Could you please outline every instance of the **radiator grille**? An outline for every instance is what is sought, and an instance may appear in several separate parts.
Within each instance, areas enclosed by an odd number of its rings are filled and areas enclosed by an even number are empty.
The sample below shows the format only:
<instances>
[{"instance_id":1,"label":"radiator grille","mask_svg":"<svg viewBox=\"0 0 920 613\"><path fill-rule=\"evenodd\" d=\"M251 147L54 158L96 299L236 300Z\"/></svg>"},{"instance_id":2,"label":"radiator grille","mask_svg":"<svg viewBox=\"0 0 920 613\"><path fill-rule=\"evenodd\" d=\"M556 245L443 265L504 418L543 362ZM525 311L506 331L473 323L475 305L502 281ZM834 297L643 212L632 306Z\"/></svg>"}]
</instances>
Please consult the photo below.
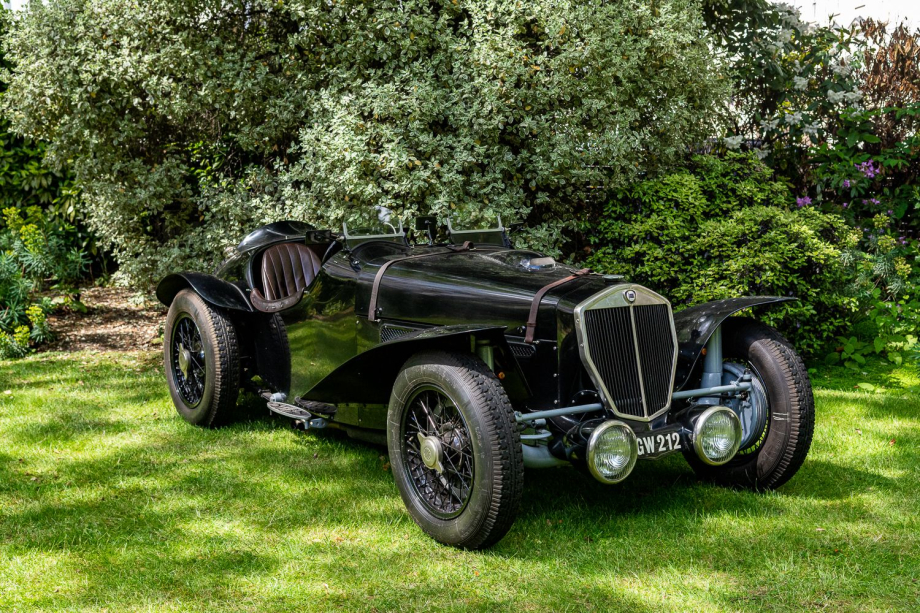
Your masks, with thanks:
<instances>
[{"instance_id":1,"label":"radiator grille","mask_svg":"<svg viewBox=\"0 0 920 613\"><path fill-rule=\"evenodd\" d=\"M590 358L610 400L619 414L645 419L650 418L669 405L672 383L675 349L669 304L647 304L621 307L588 309L584 311L585 340Z\"/></svg>"}]
</instances>

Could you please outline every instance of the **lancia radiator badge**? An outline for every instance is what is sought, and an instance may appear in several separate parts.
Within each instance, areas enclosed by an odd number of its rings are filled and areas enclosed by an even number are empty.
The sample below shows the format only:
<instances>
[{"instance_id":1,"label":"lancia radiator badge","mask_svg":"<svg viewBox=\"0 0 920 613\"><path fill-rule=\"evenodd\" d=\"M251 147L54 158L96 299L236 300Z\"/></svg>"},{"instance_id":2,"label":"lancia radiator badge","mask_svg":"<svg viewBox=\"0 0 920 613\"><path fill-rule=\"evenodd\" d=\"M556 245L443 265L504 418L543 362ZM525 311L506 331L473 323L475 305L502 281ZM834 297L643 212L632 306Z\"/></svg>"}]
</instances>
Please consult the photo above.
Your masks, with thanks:
<instances>
[{"instance_id":1,"label":"lancia radiator badge","mask_svg":"<svg viewBox=\"0 0 920 613\"><path fill-rule=\"evenodd\" d=\"M635 290L630 289L624 291L624 295L626 299L629 303L634 303L636 299L637 294L636 294Z\"/></svg>"}]
</instances>

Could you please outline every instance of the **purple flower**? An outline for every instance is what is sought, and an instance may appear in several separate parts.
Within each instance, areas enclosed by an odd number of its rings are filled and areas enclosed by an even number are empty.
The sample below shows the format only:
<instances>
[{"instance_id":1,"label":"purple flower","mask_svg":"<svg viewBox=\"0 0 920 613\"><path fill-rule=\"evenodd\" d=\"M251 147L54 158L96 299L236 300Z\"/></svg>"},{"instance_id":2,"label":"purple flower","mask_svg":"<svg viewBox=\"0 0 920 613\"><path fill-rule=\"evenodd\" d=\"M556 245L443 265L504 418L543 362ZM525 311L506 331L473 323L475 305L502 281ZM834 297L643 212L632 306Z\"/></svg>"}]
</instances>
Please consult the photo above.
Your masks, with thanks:
<instances>
[{"instance_id":1,"label":"purple flower","mask_svg":"<svg viewBox=\"0 0 920 613\"><path fill-rule=\"evenodd\" d=\"M872 204L877 206L881 204L879 200L875 198L872 198L868 201Z\"/></svg>"},{"instance_id":2,"label":"purple flower","mask_svg":"<svg viewBox=\"0 0 920 613\"><path fill-rule=\"evenodd\" d=\"M844 202L842 206L843 206L844 209L848 208L849 204L848 202Z\"/></svg>"},{"instance_id":3,"label":"purple flower","mask_svg":"<svg viewBox=\"0 0 920 613\"><path fill-rule=\"evenodd\" d=\"M879 173L881 167L875 167L872 159L862 163L854 165L859 171L863 173L865 177L870 178L876 177Z\"/></svg>"},{"instance_id":4,"label":"purple flower","mask_svg":"<svg viewBox=\"0 0 920 613\"><path fill-rule=\"evenodd\" d=\"M797 198L796 201L798 208L803 208L803 207L811 204L812 202L811 198L807 196L802 196L804 197Z\"/></svg>"},{"instance_id":5,"label":"purple flower","mask_svg":"<svg viewBox=\"0 0 920 613\"><path fill-rule=\"evenodd\" d=\"M891 216L892 214L893 216L893 210L888 209L890 210L887 211L887 215Z\"/></svg>"},{"instance_id":6,"label":"purple flower","mask_svg":"<svg viewBox=\"0 0 920 613\"><path fill-rule=\"evenodd\" d=\"M849 188L851 187L851 183L849 179L845 179L843 182L842 186L845 188Z\"/></svg>"},{"instance_id":7,"label":"purple flower","mask_svg":"<svg viewBox=\"0 0 920 613\"><path fill-rule=\"evenodd\" d=\"M900 236L899 239L900 244L903 246L907 244L907 241L905 236Z\"/></svg>"}]
</instances>

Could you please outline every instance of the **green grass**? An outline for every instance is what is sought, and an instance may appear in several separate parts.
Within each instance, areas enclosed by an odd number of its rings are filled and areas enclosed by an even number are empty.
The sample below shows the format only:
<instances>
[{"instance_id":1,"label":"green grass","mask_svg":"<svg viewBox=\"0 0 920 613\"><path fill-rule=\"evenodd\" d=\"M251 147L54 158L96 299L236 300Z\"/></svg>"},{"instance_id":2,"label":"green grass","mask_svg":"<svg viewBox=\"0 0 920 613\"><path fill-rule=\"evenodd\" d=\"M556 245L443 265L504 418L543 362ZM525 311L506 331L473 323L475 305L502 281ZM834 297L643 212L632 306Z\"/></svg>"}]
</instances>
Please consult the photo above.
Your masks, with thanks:
<instances>
[{"instance_id":1,"label":"green grass","mask_svg":"<svg viewBox=\"0 0 920 613\"><path fill-rule=\"evenodd\" d=\"M0 364L0 611L101 611L506 610L510 611L659 610L918 610L920 599L920 398L904 388L919 383L907 368L890 375L876 369L854 379L841 369L815 372L818 423L812 452L800 473L778 492L765 494L732 491L698 483L681 457L641 464L621 486L603 486L570 469L529 471L521 513L509 536L488 552L463 552L440 546L423 535L407 516L379 449L328 433L299 433L268 417L211 432L186 425L173 410L155 357L149 354L49 355ZM852 387L863 380L882 388L871 394Z\"/></svg>"}]
</instances>

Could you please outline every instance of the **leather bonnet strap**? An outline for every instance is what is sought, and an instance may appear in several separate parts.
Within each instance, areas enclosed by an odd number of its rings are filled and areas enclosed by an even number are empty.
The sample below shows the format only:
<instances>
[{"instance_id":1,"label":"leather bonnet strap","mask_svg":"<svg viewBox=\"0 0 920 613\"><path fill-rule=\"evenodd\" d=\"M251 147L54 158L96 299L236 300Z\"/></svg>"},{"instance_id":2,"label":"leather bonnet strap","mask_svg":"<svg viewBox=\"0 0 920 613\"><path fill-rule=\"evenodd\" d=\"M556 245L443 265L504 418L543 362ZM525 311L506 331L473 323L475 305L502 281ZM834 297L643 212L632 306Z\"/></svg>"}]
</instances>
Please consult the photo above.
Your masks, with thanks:
<instances>
[{"instance_id":1,"label":"leather bonnet strap","mask_svg":"<svg viewBox=\"0 0 920 613\"><path fill-rule=\"evenodd\" d=\"M448 247L451 251L445 252L426 253L396 258L385 262L378 270L374 279L368 309L368 320L372 322L377 321L376 313L379 290L383 277L387 269L393 264L409 260L438 255L449 255L452 253L457 253L470 251L474 246L470 241L466 241L460 247Z\"/></svg>"},{"instance_id":2,"label":"leather bonnet strap","mask_svg":"<svg viewBox=\"0 0 920 613\"><path fill-rule=\"evenodd\" d=\"M552 289L569 282L577 278L590 273L590 269L581 269L568 276L553 282L541 288L535 295L532 302L526 327L525 343L533 344L537 318L539 307L545 294Z\"/></svg>"}]
</instances>

